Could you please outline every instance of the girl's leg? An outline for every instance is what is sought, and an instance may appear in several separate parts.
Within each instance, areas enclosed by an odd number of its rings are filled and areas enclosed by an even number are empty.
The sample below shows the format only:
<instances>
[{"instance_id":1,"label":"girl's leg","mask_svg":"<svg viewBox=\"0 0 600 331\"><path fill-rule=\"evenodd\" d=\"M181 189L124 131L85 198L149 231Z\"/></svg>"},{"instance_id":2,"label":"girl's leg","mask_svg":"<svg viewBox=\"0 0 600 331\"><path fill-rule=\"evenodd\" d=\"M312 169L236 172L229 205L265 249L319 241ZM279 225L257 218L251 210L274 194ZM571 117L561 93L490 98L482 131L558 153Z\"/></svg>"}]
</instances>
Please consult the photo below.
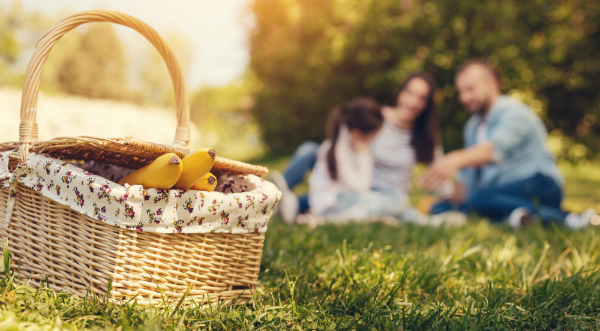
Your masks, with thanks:
<instances>
[{"instance_id":1,"label":"girl's leg","mask_svg":"<svg viewBox=\"0 0 600 331\"><path fill-rule=\"evenodd\" d=\"M399 216L398 214L397 217L401 220L406 223L411 223L419 225L425 225L427 224L428 216L423 214L418 210L415 208L411 206L406 206L406 207Z\"/></svg>"},{"instance_id":2,"label":"girl's leg","mask_svg":"<svg viewBox=\"0 0 600 331\"><path fill-rule=\"evenodd\" d=\"M309 204L308 195L305 194L305 195L300 196L298 199L299 205L299 209L298 207L299 214L303 214L307 212L310 208Z\"/></svg>"},{"instance_id":3,"label":"girl's leg","mask_svg":"<svg viewBox=\"0 0 600 331\"><path fill-rule=\"evenodd\" d=\"M392 192L370 191L369 192L353 193L343 193L338 196L337 204L326 211L322 218L333 222L362 221L366 221L385 216L401 217L407 206L408 198Z\"/></svg>"},{"instance_id":4,"label":"girl's leg","mask_svg":"<svg viewBox=\"0 0 600 331\"><path fill-rule=\"evenodd\" d=\"M319 149L319 144L311 141L306 141L300 145L293 155L287 168L283 174L289 188L292 189L303 181L305 174L312 170L316 162L318 147Z\"/></svg>"}]
</instances>

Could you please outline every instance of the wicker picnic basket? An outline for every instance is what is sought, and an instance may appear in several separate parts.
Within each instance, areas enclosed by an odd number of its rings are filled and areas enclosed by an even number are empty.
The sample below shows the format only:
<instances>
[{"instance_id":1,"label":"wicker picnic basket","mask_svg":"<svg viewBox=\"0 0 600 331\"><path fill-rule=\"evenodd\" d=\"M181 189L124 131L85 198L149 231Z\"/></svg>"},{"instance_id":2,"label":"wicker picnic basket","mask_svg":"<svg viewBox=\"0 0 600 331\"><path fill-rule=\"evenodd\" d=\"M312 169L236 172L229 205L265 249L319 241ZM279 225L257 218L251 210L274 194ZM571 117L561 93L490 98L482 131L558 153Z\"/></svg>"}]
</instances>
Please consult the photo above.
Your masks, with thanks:
<instances>
[{"instance_id":1,"label":"wicker picnic basket","mask_svg":"<svg viewBox=\"0 0 600 331\"><path fill-rule=\"evenodd\" d=\"M0 144L0 152L12 150L7 168L13 172L34 153L62 160L93 161L136 169L145 165L164 153L175 153L182 157L189 153L190 137L189 107L182 75L178 64L172 52L155 30L134 17L114 11L94 10L74 14L55 24L39 39L27 69L22 95L20 132L19 141ZM106 295L108 284L112 280L111 299L118 300L136 297L138 302L148 304L161 302L163 296L175 301L185 296L187 300L234 303L249 300L257 285L264 238L264 233L173 233L141 232L110 225L76 211L43 195L19 182L14 191L5 189L0 190L0 219L4 220L9 214L10 225L6 228L0 226L0 237L9 239L9 245L14 255L13 268L19 267L21 277L36 286L48 276L51 287L84 296L88 288L102 295ZM130 138L61 137L46 141L38 141L36 117L40 78L45 61L54 44L67 32L82 24L91 22L111 22L129 27L140 33L152 43L166 62L175 89L177 112L177 125L174 145L168 146ZM269 172L266 168L217 157L212 172L216 174L239 174L263 176ZM8 179L0 177L0 186ZM7 202L12 195L14 206Z\"/></svg>"}]
</instances>

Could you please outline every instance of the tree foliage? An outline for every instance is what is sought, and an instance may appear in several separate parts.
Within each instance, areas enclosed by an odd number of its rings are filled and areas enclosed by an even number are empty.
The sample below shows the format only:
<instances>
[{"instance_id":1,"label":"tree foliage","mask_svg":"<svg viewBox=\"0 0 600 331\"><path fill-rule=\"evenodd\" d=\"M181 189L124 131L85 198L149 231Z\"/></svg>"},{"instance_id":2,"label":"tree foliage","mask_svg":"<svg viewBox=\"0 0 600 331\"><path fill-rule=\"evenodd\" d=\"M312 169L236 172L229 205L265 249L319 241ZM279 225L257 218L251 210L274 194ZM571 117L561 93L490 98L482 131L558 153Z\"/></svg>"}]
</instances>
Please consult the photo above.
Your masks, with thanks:
<instances>
[{"instance_id":1,"label":"tree foliage","mask_svg":"<svg viewBox=\"0 0 600 331\"><path fill-rule=\"evenodd\" d=\"M235 81L228 85L218 88L205 86L190 94L190 113L191 119L199 129L203 145L212 147L219 151L220 156L233 158L241 160L246 160L262 156L265 151L264 145L260 140L260 135L258 127L250 112L254 100L250 96L253 83L252 77L245 77Z\"/></svg>"},{"instance_id":2,"label":"tree foliage","mask_svg":"<svg viewBox=\"0 0 600 331\"><path fill-rule=\"evenodd\" d=\"M53 47L45 63L41 80L40 89L45 92L70 94L91 98L100 98L121 100L141 104L149 104L171 107L175 105L172 81L164 61L154 47L139 34L131 45L124 44L118 35L114 24L104 23L92 23L83 25L63 35ZM4 6L0 5L0 85L7 85L17 88L22 87L26 65L39 37L50 27L65 16L68 12L55 16L37 11L24 11L18 0L14 0L10 5ZM172 48L184 75L189 74L193 54L189 42L172 31L164 36L167 44Z\"/></svg>"},{"instance_id":3,"label":"tree foliage","mask_svg":"<svg viewBox=\"0 0 600 331\"><path fill-rule=\"evenodd\" d=\"M260 83L253 112L262 128L263 137L273 152L290 151L305 139L321 140L324 136L324 123L329 111L334 105L360 95L372 96L385 103L392 104L397 85L412 71L426 70L435 75L440 87L439 95L443 142L447 150L462 146L462 127L468 115L458 103L453 84L456 67L465 59L487 56L504 74L502 89L530 104L544 119L550 131L557 129L583 143L594 153L599 152L600 127L594 123L600 115L600 31L600 3L596 0L562 0L502 1L468 0L460 1L420 0L254 0L251 8L257 20L251 38L251 68Z\"/></svg>"},{"instance_id":4,"label":"tree foliage","mask_svg":"<svg viewBox=\"0 0 600 331\"><path fill-rule=\"evenodd\" d=\"M144 44L143 51L132 65L139 78L139 82L136 82L139 90L142 103L149 103L164 106L175 107L175 97L172 80L167 67L165 61L154 47L147 41L143 40ZM179 64L184 77L189 76L193 53L191 46L188 41L175 33L171 32L162 37L172 50Z\"/></svg>"},{"instance_id":5,"label":"tree foliage","mask_svg":"<svg viewBox=\"0 0 600 331\"><path fill-rule=\"evenodd\" d=\"M6 83L9 79L8 76L12 74L10 71L10 66L14 64L18 59L18 57L22 49L22 46L17 37L16 28L20 26L21 22L19 18L21 11L20 7L16 4L6 11L0 11L0 84Z\"/></svg>"},{"instance_id":6,"label":"tree foliage","mask_svg":"<svg viewBox=\"0 0 600 331\"><path fill-rule=\"evenodd\" d=\"M89 25L86 30L79 37L74 48L67 51L59 66L56 81L58 88L64 92L94 98L124 99L127 94L127 83L126 76L127 61L123 47L112 26L104 23Z\"/></svg>"}]
</instances>

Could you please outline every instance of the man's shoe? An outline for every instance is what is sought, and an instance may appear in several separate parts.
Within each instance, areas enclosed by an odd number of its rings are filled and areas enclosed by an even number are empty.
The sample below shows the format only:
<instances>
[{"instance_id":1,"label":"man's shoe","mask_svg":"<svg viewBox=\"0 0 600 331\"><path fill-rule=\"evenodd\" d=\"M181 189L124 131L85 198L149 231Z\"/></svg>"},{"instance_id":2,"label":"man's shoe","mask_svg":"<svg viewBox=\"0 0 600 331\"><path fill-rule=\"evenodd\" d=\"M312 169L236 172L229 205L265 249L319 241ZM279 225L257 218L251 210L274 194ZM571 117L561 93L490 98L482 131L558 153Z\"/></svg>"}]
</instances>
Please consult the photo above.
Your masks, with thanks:
<instances>
[{"instance_id":1,"label":"man's shoe","mask_svg":"<svg viewBox=\"0 0 600 331\"><path fill-rule=\"evenodd\" d=\"M581 214L570 213L567 217L565 221L565 225L569 228L573 230L578 230L583 228L589 225L589 224L596 225L596 222L600 224L596 210L592 208L589 208Z\"/></svg>"},{"instance_id":2,"label":"man's shoe","mask_svg":"<svg viewBox=\"0 0 600 331\"><path fill-rule=\"evenodd\" d=\"M519 230L531 224L539 222L539 217L533 214L525 207L520 207L513 210L509 216L507 220L508 224L514 229Z\"/></svg>"}]
</instances>

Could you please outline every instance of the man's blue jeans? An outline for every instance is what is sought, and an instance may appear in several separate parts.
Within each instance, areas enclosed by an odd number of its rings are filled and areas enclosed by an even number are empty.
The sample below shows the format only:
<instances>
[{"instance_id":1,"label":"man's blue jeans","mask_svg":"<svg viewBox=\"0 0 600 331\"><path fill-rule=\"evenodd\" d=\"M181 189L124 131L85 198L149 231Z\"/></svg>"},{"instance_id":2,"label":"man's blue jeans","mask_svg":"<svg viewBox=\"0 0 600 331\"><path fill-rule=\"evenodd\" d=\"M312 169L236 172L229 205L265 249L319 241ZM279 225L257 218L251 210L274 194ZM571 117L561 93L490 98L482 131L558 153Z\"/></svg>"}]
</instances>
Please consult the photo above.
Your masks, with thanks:
<instances>
[{"instance_id":1,"label":"man's blue jeans","mask_svg":"<svg viewBox=\"0 0 600 331\"><path fill-rule=\"evenodd\" d=\"M303 181L306 174L313 169L316 162L319 144L311 141L306 141L300 145L292 157L288 166L283 175L290 189L292 189ZM307 194L299 197L299 212L302 213L306 212L309 208L308 198Z\"/></svg>"},{"instance_id":2,"label":"man's blue jeans","mask_svg":"<svg viewBox=\"0 0 600 331\"><path fill-rule=\"evenodd\" d=\"M430 214L437 214L452 210L457 210L465 213L474 212L482 216L489 217L492 221L499 222L503 221L514 209L521 207L527 208L531 213L539 216L543 223L556 222L563 224L568 214L560 208L563 195L561 189L555 181L549 177L539 173L532 177L504 185L494 186L478 190L470 194L464 204L453 204L449 202L442 202L435 205L430 209Z\"/></svg>"}]
</instances>

